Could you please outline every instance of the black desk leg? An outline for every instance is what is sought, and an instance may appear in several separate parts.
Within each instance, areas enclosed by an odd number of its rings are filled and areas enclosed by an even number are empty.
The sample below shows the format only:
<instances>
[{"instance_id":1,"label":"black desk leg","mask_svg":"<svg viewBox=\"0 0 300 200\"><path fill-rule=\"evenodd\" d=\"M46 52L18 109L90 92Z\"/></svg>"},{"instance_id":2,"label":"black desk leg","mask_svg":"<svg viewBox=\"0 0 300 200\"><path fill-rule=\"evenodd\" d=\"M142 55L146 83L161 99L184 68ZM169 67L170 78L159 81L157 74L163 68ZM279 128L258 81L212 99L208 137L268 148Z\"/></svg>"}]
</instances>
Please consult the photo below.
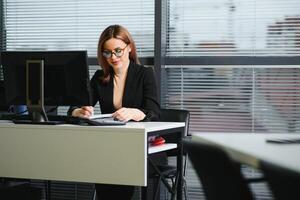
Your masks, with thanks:
<instances>
[{"instance_id":1,"label":"black desk leg","mask_svg":"<svg viewBox=\"0 0 300 200\"><path fill-rule=\"evenodd\" d=\"M46 179L45 188L45 192L46 198L45 196L46 200L51 200L51 181L47 180Z\"/></svg>"},{"instance_id":2,"label":"black desk leg","mask_svg":"<svg viewBox=\"0 0 300 200\"><path fill-rule=\"evenodd\" d=\"M178 150L177 159L177 167L178 173L179 179L178 177L177 194L177 200L182 200L182 195L183 195L182 191L183 185L183 148L182 141L184 133L184 128L182 128L180 133L178 135L178 139L177 146Z\"/></svg>"},{"instance_id":3,"label":"black desk leg","mask_svg":"<svg viewBox=\"0 0 300 200\"><path fill-rule=\"evenodd\" d=\"M141 199L143 200L147 200L147 189L149 188L145 187L141 187Z\"/></svg>"}]
</instances>

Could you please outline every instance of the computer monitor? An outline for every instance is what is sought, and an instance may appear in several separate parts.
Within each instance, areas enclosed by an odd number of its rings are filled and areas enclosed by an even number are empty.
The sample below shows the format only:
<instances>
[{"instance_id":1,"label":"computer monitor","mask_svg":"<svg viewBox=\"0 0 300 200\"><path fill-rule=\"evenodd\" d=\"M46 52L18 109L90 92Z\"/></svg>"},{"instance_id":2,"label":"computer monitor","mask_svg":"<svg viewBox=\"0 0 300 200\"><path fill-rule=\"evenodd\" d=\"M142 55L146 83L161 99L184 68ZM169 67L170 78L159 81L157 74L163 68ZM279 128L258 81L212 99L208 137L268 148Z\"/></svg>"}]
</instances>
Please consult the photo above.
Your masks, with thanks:
<instances>
[{"instance_id":1,"label":"computer monitor","mask_svg":"<svg viewBox=\"0 0 300 200\"><path fill-rule=\"evenodd\" d=\"M6 103L10 105L27 105L30 116L33 123L38 122L48 121L47 116L44 110L44 106L62 106L85 105L91 105L89 70L87 62L87 51L5 51L1 53L2 64L4 75L4 79Z\"/></svg>"},{"instance_id":2,"label":"computer monitor","mask_svg":"<svg viewBox=\"0 0 300 200\"><path fill-rule=\"evenodd\" d=\"M8 112L8 107L6 103L5 95L4 90L4 81L2 80L0 80L0 113L3 112Z\"/></svg>"}]
</instances>

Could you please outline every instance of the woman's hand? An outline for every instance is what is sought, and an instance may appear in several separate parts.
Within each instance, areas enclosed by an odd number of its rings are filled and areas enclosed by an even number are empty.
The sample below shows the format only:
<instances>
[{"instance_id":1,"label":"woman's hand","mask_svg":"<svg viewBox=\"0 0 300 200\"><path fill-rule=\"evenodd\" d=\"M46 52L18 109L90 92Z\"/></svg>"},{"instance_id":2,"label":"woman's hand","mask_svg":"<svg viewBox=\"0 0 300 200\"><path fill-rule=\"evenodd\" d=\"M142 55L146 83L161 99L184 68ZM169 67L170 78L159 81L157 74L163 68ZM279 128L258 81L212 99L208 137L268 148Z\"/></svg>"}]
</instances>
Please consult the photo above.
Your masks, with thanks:
<instances>
[{"instance_id":1,"label":"woman's hand","mask_svg":"<svg viewBox=\"0 0 300 200\"><path fill-rule=\"evenodd\" d=\"M94 110L92 106L82 106L84 107L78 108L73 110L72 115L72 116L77 117L85 118L89 118L93 115L94 111Z\"/></svg>"},{"instance_id":2,"label":"woman's hand","mask_svg":"<svg viewBox=\"0 0 300 200\"><path fill-rule=\"evenodd\" d=\"M113 113L113 117L119 120L120 121L126 122L130 120L139 121L143 120L145 117L145 115L141 110L133 108L126 108L124 107L120 109Z\"/></svg>"}]
</instances>

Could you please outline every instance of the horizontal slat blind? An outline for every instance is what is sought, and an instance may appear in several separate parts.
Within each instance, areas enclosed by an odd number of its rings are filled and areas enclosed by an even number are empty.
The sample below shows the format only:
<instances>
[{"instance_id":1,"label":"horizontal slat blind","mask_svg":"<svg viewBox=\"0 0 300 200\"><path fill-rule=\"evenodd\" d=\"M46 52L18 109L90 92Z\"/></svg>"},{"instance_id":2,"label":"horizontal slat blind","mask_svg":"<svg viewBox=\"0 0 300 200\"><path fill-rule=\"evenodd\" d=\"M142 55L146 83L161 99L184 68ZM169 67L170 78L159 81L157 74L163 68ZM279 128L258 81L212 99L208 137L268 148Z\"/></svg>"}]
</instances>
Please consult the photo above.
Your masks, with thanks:
<instances>
[{"instance_id":1,"label":"horizontal slat blind","mask_svg":"<svg viewBox=\"0 0 300 200\"><path fill-rule=\"evenodd\" d=\"M121 1L113 0L109 1L89 0L54 0L50 1L46 0L6 0L4 5L5 7L5 18L6 46L7 50L22 50L26 49L49 50L88 50L89 56L96 57L97 44L100 34L108 25L115 24L120 24L126 27L132 34L137 44L139 56L153 56L154 42L154 1L150 0L133 0Z\"/></svg>"},{"instance_id":2,"label":"horizontal slat blind","mask_svg":"<svg viewBox=\"0 0 300 200\"><path fill-rule=\"evenodd\" d=\"M215 56L222 55L231 56L280 55L299 55L300 51L300 43L299 39L300 31L300 0L278 0L274 1L268 0L219 0L215 1L199 0L169 0L170 8L168 31L168 35L167 56Z\"/></svg>"},{"instance_id":3,"label":"horizontal slat blind","mask_svg":"<svg viewBox=\"0 0 300 200\"><path fill-rule=\"evenodd\" d=\"M190 128L191 132L197 131L224 132L300 132L300 65L298 66L204 66L171 66L166 68L166 86L163 91L164 95L164 103L166 107L188 109L191 113L191 119Z\"/></svg>"},{"instance_id":4,"label":"horizontal slat blind","mask_svg":"<svg viewBox=\"0 0 300 200\"><path fill-rule=\"evenodd\" d=\"M217 0L213 1L203 0L168 0L169 8L167 28L166 65L162 67L162 103L164 107L188 109L191 113L190 124L190 133L197 132L291 132L300 132L300 98L300 66L280 66L274 60L274 66L263 65L256 57L287 57L300 55L300 0ZM196 175L188 171L189 199L202 199L202 193ZM273 199L266 185L262 183L252 185L256 199ZM240 63L239 57L246 57L258 64L245 66L235 65L222 65L222 61L228 62L227 58L234 63ZM209 62L205 57L215 58L219 62L217 66ZM250 177L252 169L246 172ZM248 64L243 58L242 62ZM220 57L226 57L225 61Z\"/></svg>"}]
</instances>

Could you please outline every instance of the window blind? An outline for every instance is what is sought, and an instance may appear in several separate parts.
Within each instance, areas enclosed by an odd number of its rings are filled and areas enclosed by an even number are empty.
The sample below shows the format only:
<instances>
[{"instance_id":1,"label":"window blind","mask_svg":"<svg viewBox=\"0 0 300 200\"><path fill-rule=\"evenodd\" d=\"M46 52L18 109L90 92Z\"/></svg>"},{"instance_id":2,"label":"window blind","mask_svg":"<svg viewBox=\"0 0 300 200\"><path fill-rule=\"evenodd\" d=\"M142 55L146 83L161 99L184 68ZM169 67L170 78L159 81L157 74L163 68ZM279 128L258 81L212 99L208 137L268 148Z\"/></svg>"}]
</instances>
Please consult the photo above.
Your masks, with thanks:
<instances>
[{"instance_id":1,"label":"window blind","mask_svg":"<svg viewBox=\"0 0 300 200\"><path fill-rule=\"evenodd\" d=\"M190 132L249 132L256 133L260 132L273 133L281 132L300 133L299 125L300 107L299 103L300 85L300 62L292 65L288 62L282 65L277 63L277 57L299 57L300 47L300 0L218 0L214 1L200 0L167 0L168 8L167 23L162 25L166 28L166 52L164 56L165 62L161 69L162 78L161 95L162 107L187 109L191 112L190 125ZM187 174L189 199L204 199L202 190L194 171L189 162ZM253 184L252 188L256 199L273 199L265 183ZM257 176L257 171L247 167L245 173L248 177ZM260 62L260 57L267 57L272 61L267 64ZM250 64L241 57L247 57L254 62ZM229 59L231 64L226 64Z\"/></svg>"},{"instance_id":2,"label":"window blind","mask_svg":"<svg viewBox=\"0 0 300 200\"><path fill-rule=\"evenodd\" d=\"M45 0L7 0L3 2L4 8L4 29L5 47L6 50L87 50L90 57L96 57L98 40L101 33L106 27L112 24L120 24L126 27L132 35L136 43L139 57L153 57L154 53L154 1L148 0L133 0L123 1L113 0L109 2L96 0L69 0L63 1L55 0L51 1ZM59 107L58 113L65 115L68 107ZM96 66L90 66L90 78L98 67Z\"/></svg>"},{"instance_id":3,"label":"window blind","mask_svg":"<svg viewBox=\"0 0 300 200\"><path fill-rule=\"evenodd\" d=\"M261 66L171 66L166 68L166 75L168 78L168 83L165 92L165 106L170 107L183 108L187 109L192 113L190 127L191 132L268 132L272 133L299 132L300 128L300 65L296 66Z\"/></svg>"},{"instance_id":4,"label":"window blind","mask_svg":"<svg viewBox=\"0 0 300 200\"><path fill-rule=\"evenodd\" d=\"M208 131L277 132L298 132L299 103L297 103L299 92L299 85L298 78L300 74L298 65L289 66L289 61L283 65L278 65L277 61L271 62L268 66L258 61L255 65L244 63L241 67L239 57L247 57L255 61L259 57L296 57L300 55L300 2L295 0L280 0L276 1L262 0L220 0L216 1L192 0L183 1L175 0L168 0L168 12L169 23L167 23L166 66L162 68L162 102L167 107L183 107L190 110L192 115L191 126L191 131ZM233 65L221 65L224 57L232 61ZM220 63L216 66L210 62L218 59ZM206 57L210 57L207 62Z\"/></svg>"},{"instance_id":5,"label":"window blind","mask_svg":"<svg viewBox=\"0 0 300 200\"><path fill-rule=\"evenodd\" d=\"M5 10L4 17L4 25L7 50L26 50L30 49L37 50L88 50L89 56L94 58L96 55L98 39L101 33L106 27L112 24L120 24L126 27L131 33L137 44L139 56L153 56L154 42L154 2L150 0L135 0L121 1L113 0L109 1L85 0L64 0L66 1L54 0L50 1L46 0L6 0L4 3Z\"/></svg>"},{"instance_id":6,"label":"window blind","mask_svg":"<svg viewBox=\"0 0 300 200\"><path fill-rule=\"evenodd\" d=\"M274 1L268 0L219 0L215 1L199 0L188 0L184 1L178 0L169 0L169 13L167 56L215 56L224 55L222 56L270 55L274 56L279 55L299 55L300 41L299 42L300 26L300 1L296 0L278 0Z\"/></svg>"}]
</instances>

